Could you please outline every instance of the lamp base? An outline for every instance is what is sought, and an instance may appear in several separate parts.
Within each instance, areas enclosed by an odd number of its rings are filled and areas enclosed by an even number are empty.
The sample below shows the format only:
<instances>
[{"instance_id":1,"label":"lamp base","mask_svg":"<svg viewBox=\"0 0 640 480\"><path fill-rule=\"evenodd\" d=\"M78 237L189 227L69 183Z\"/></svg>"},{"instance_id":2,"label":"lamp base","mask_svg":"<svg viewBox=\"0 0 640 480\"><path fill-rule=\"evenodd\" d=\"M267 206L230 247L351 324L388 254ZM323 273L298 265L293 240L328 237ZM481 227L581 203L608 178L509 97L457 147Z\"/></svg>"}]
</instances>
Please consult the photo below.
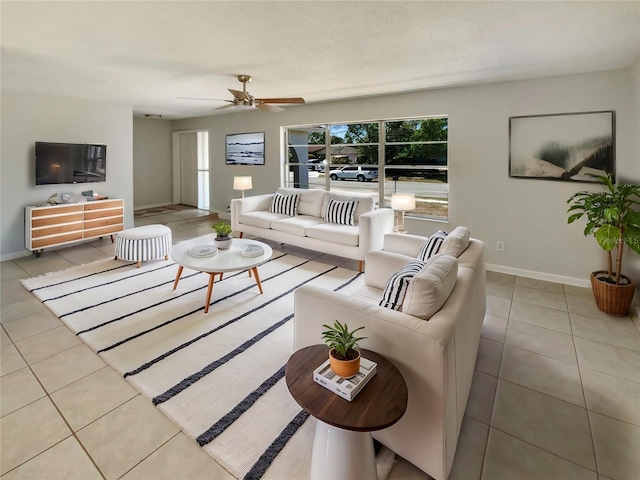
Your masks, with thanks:
<instances>
[{"instance_id":1,"label":"lamp base","mask_svg":"<svg viewBox=\"0 0 640 480\"><path fill-rule=\"evenodd\" d=\"M401 211L395 211L394 214L394 223L393 232L396 233L407 233L405 229L404 228L404 211L399 210Z\"/></svg>"}]
</instances>

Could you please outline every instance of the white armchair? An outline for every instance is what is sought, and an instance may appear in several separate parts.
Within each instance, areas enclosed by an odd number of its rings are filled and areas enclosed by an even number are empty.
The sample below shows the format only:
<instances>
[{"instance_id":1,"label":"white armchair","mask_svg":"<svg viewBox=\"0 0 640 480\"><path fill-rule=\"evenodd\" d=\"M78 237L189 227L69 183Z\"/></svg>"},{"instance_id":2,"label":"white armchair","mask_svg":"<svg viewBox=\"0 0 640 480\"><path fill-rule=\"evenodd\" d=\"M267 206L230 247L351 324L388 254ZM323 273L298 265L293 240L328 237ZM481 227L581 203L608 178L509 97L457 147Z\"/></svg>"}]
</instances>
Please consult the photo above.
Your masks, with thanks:
<instances>
[{"instance_id":1,"label":"white armchair","mask_svg":"<svg viewBox=\"0 0 640 480\"><path fill-rule=\"evenodd\" d=\"M361 347L380 353L395 364L406 380L409 392L408 409L401 420L392 427L371 434L378 440L431 476L439 480L445 480L450 472L473 375L479 341L480 330L486 309L484 243L471 238L467 249L458 257L458 270L455 287L442 307L428 321L377 305L388 278L417 255L426 238L412 235L388 234L384 238L384 251L370 251L366 257L365 285L350 295L311 286L302 287L295 291L294 350L321 342L322 324L336 320L347 321L351 327L364 326L367 339L361 342Z\"/></svg>"}]
</instances>

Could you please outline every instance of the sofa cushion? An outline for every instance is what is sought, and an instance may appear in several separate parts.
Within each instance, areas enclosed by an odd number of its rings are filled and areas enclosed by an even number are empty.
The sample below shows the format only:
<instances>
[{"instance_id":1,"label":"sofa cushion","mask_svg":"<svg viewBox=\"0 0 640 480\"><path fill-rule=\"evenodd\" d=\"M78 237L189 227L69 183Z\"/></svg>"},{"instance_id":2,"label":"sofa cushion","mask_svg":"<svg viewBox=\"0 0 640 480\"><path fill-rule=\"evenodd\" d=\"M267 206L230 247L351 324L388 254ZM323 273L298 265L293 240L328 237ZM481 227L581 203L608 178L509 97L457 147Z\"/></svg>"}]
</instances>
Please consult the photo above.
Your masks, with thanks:
<instances>
[{"instance_id":1,"label":"sofa cushion","mask_svg":"<svg viewBox=\"0 0 640 480\"><path fill-rule=\"evenodd\" d=\"M359 226L348 226L324 222L312 227L307 228L306 234L308 237L341 245L355 246L359 245Z\"/></svg>"},{"instance_id":2,"label":"sofa cushion","mask_svg":"<svg viewBox=\"0 0 640 480\"><path fill-rule=\"evenodd\" d=\"M359 202L355 200L349 201L339 201L334 199L330 199L324 216L324 222L334 223L342 225L346 225L355 226L354 213Z\"/></svg>"},{"instance_id":3,"label":"sofa cushion","mask_svg":"<svg viewBox=\"0 0 640 480\"><path fill-rule=\"evenodd\" d=\"M325 190L319 189L286 188L281 187L276 190L276 192L286 195L292 194L296 194L300 195L300 199L298 207L298 213L301 215L308 215L318 217L322 217L322 208Z\"/></svg>"},{"instance_id":4,"label":"sofa cushion","mask_svg":"<svg viewBox=\"0 0 640 480\"><path fill-rule=\"evenodd\" d=\"M375 209L375 197L370 195L342 194L334 192L324 192L324 198L320 217L324 218L330 198L339 201L358 201L358 205L354 214L354 219L357 224L361 215Z\"/></svg>"},{"instance_id":5,"label":"sofa cushion","mask_svg":"<svg viewBox=\"0 0 640 480\"><path fill-rule=\"evenodd\" d=\"M240 215L239 218L240 223L266 229L271 229L271 222L287 218L292 218L283 214L273 213L266 211L256 211L245 213Z\"/></svg>"},{"instance_id":6,"label":"sofa cushion","mask_svg":"<svg viewBox=\"0 0 640 480\"><path fill-rule=\"evenodd\" d=\"M453 256L457 258L469 247L470 232L467 227L459 226L454 229L445 239L440 247L439 253Z\"/></svg>"},{"instance_id":7,"label":"sofa cushion","mask_svg":"<svg viewBox=\"0 0 640 480\"><path fill-rule=\"evenodd\" d=\"M305 215L299 215L295 217L289 217L271 222L271 228L274 230L280 231L303 237L306 236L306 229L322 222L322 219L313 216Z\"/></svg>"},{"instance_id":8,"label":"sofa cushion","mask_svg":"<svg viewBox=\"0 0 640 480\"><path fill-rule=\"evenodd\" d=\"M402 312L422 319L427 320L441 308L447 300L456 284L458 269L457 258L449 255L439 254L429 258L422 270L414 276L408 286L402 307Z\"/></svg>"},{"instance_id":9,"label":"sofa cushion","mask_svg":"<svg viewBox=\"0 0 640 480\"><path fill-rule=\"evenodd\" d=\"M442 231L437 231L435 234L431 235L421 248L417 256L418 260L426 261L433 256L439 252L441 245L447 236L446 232Z\"/></svg>"},{"instance_id":10,"label":"sofa cushion","mask_svg":"<svg viewBox=\"0 0 640 480\"><path fill-rule=\"evenodd\" d=\"M425 263L419 260L412 260L390 277L384 289L382 298L379 304L380 306L400 311L402 306L403 301L411 280L416 275L424 268Z\"/></svg>"},{"instance_id":11,"label":"sofa cushion","mask_svg":"<svg viewBox=\"0 0 640 480\"><path fill-rule=\"evenodd\" d=\"M276 192L273 197L269 212L282 214L290 216L294 216L298 215L298 205L300 198L299 194L284 195Z\"/></svg>"}]
</instances>

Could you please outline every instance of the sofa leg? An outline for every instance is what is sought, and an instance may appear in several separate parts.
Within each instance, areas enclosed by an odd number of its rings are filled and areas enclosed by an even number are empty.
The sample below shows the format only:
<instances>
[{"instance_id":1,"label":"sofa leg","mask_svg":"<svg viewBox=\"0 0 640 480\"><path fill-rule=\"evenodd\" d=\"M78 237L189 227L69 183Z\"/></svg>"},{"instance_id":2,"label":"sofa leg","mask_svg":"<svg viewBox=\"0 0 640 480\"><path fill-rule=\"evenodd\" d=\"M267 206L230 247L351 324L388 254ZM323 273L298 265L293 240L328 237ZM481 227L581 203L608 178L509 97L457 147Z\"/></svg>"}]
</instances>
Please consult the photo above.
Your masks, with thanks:
<instances>
[{"instance_id":1,"label":"sofa leg","mask_svg":"<svg viewBox=\"0 0 640 480\"><path fill-rule=\"evenodd\" d=\"M243 237L243 232L239 232L239 237L238 238L242 239Z\"/></svg>"},{"instance_id":2,"label":"sofa leg","mask_svg":"<svg viewBox=\"0 0 640 480\"><path fill-rule=\"evenodd\" d=\"M359 272L363 272L363 262L364 261L360 260L358 262L358 270Z\"/></svg>"}]
</instances>

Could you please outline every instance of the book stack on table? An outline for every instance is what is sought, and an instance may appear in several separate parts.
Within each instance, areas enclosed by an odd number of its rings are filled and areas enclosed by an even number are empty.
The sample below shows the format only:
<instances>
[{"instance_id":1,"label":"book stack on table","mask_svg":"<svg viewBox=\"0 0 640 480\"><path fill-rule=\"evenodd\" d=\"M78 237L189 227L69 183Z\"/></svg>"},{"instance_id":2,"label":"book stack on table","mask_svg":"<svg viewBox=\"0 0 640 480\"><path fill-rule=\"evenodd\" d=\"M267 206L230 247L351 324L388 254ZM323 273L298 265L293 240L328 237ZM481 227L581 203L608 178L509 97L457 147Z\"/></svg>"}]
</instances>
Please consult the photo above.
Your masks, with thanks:
<instances>
[{"instance_id":1,"label":"book stack on table","mask_svg":"<svg viewBox=\"0 0 640 480\"><path fill-rule=\"evenodd\" d=\"M329 360L327 360L313 371L313 376L314 381L319 384L349 401L353 399L371 379L375 375L377 364L364 358L361 358L360 365L360 370L355 376L348 378L341 377L335 374L331 369Z\"/></svg>"}]
</instances>

